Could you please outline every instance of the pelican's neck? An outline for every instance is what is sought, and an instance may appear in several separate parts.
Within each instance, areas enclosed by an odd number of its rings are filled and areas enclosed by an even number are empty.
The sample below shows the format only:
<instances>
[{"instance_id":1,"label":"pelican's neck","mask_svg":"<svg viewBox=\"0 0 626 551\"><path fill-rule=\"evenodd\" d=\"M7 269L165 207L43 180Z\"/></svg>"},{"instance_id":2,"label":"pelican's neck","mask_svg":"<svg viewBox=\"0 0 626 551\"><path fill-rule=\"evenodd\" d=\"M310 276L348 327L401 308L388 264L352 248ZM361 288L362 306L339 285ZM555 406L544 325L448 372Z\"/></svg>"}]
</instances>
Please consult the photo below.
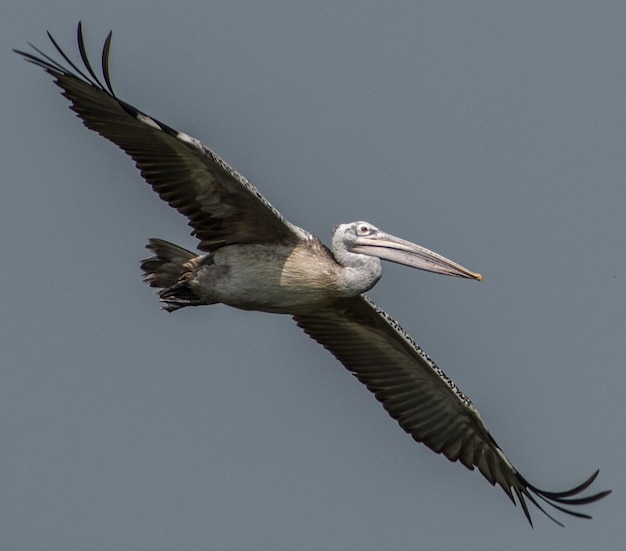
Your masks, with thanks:
<instances>
[{"instance_id":1,"label":"pelican's neck","mask_svg":"<svg viewBox=\"0 0 626 551\"><path fill-rule=\"evenodd\" d=\"M382 266L379 258L347 251L344 247L338 247L333 252L335 259L340 267L339 274L339 282L342 292L347 296L356 296L372 288L380 278L382 274Z\"/></svg>"}]
</instances>

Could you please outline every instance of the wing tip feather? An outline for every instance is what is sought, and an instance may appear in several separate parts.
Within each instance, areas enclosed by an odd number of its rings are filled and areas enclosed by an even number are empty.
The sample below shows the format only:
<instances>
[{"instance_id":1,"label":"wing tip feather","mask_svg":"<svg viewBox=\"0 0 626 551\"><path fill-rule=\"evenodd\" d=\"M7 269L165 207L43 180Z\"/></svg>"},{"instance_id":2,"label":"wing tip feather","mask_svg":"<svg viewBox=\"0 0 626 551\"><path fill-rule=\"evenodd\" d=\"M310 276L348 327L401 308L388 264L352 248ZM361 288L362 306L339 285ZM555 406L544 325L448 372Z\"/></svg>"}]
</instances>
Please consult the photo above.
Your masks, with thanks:
<instances>
[{"instance_id":1,"label":"wing tip feather","mask_svg":"<svg viewBox=\"0 0 626 551\"><path fill-rule=\"evenodd\" d=\"M572 496L577 496L589 488L599 474L599 470L597 470L580 484L570 489L562 491L549 491L543 490L531 484L523 477L518 473L516 473L518 483L512 487L524 511L525 515L531 526L533 526L532 520L525 501L527 499L545 515L558 525L563 527L565 525L555 518L544 509L536 498L538 498L542 501L558 511L577 518L588 519L593 518L589 514L571 509L570 507L575 506L586 505L597 502L611 494L613 490L604 490L590 495L573 498Z\"/></svg>"}]
</instances>

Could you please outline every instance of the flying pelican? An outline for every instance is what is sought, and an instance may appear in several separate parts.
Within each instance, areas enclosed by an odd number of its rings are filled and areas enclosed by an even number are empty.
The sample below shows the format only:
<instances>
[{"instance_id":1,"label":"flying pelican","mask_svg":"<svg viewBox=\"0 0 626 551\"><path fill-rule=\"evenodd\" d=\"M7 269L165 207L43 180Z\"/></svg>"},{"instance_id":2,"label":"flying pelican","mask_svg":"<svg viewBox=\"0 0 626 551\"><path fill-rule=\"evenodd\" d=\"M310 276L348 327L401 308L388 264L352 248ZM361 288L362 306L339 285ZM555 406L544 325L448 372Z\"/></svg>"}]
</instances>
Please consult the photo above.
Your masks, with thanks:
<instances>
[{"instance_id":1,"label":"flying pelican","mask_svg":"<svg viewBox=\"0 0 626 551\"><path fill-rule=\"evenodd\" d=\"M497 444L472 403L400 326L364 295L381 278L381 259L432 272L480 281L483 277L425 248L389 234L364 221L341 224L334 229L331 251L316 237L285 220L244 177L196 139L179 132L121 100L114 94L109 73L109 56L112 32L107 35L102 52L102 81L89 62L80 22L76 32L83 68L79 68L60 47L48 31L48 37L67 65L62 64L30 44L37 54L14 50L50 74L85 125L108 139L133 158L140 173L164 201L187 217L203 254L197 254L160 239L150 239L147 247L155 255L142 261L145 282L158 289L164 310L174 311L184 307L221 303L241 309L291 315L300 328L327 349L376 396L390 415L417 441L472 470L476 467L492 485L499 484L515 505L518 500L528 521L533 526L526 499L556 523L562 525L543 508L540 501L575 517L592 518L570 507L596 502L609 494L610 490L580 497L598 476L598 470L581 484L569 490L556 492L542 490L529 483L514 467Z\"/></svg>"}]
</instances>

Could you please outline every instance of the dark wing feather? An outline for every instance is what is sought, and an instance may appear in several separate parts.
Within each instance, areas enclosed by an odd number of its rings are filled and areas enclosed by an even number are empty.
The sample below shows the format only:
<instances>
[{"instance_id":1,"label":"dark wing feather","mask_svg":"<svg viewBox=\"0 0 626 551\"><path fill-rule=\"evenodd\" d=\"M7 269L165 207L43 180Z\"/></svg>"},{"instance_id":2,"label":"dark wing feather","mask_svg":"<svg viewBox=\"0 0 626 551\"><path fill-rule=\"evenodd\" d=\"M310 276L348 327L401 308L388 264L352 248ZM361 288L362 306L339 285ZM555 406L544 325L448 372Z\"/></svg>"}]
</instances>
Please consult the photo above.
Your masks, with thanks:
<instances>
[{"instance_id":1,"label":"dark wing feather","mask_svg":"<svg viewBox=\"0 0 626 551\"><path fill-rule=\"evenodd\" d=\"M402 329L393 319L364 296L342 299L325 308L309 314L294 316L295 321L303 330L327 349L373 393L392 417L417 441L425 444L437 453L442 453L452 461L459 461L472 471L476 467L491 484L501 486L514 503L517 497L528 520L533 525L526 501L530 501L553 520L560 524L541 507L537 498L566 513L579 517L591 518L585 514L570 510L564 506L582 505L596 501L606 496L609 490L585 497L572 498L585 490L597 476L597 472L577 488L562 492L547 492L532 486L517 472L488 431L478 412L471 402Z\"/></svg>"},{"instance_id":2,"label":"dark wing feather","mask_svg":"<svg viewBox=\"0 0 626 551\"><path fill-rule=\"evenodd\" d=\"M71 102L71 107L89 128L97 132L117 145L134 159L142 175L162 199L188 218L194 234L200 241L199 249L209 252L225 244L279 241L297 242L302 236L301 230L287 221L261 195L253 185L197 140L167 126L116 97L111 86L109 72L109 57L111 33L107 36L102 53L102 70L104 85L93 68L86 53L81 24L78 28L78 46L84 70L79 68L48 34L54 46L69 68L31 45L38 55L15 50L29 61L43 68L54 77L56 83Z\"/></svg>"}]
</instances>

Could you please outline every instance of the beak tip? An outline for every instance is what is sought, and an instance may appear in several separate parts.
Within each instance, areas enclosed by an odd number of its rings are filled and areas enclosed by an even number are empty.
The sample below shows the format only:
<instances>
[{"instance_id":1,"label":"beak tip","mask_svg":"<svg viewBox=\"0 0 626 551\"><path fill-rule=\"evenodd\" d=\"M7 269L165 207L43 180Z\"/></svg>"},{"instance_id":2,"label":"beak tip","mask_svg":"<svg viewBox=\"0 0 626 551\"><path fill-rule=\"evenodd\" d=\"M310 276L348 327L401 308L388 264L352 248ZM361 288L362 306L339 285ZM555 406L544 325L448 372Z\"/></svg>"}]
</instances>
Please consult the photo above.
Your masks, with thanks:
<instances>
[{"instance_id":1,"label":"beak tip","mask_svg":"<svg viewBox=\"0 0 626 551\"><path fill-rule=\"evenodd\" d=\"M481 280L482 282L483 278L482 274L478 273L476 273L475 276L476 280L480 282Z\"/></svg>"}]
</instances>

